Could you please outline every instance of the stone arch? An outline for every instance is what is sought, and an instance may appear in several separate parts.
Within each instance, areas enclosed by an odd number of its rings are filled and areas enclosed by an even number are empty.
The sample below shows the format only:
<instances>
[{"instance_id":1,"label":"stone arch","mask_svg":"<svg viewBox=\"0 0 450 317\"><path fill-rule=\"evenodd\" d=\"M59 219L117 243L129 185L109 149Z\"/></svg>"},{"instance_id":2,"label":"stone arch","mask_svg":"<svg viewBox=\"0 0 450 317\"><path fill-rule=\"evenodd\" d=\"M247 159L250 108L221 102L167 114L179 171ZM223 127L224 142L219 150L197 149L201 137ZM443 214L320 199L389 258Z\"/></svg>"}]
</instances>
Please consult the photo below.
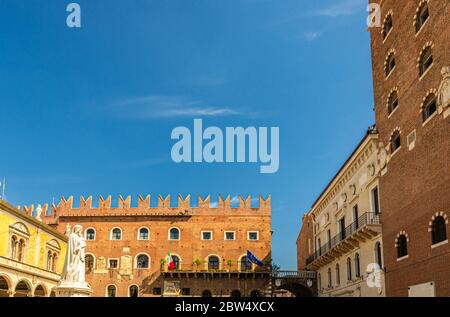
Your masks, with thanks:
<instances>
[{"instance_id":1,"label":"stone arch","mask_svg":"<svg viewBox=\"0 0 450 317\"><path fill-rule=\"evenodd\" d=\"M4 274L0 274L0 297L9 297L9 295L12 290L12 282L10 278L6 275Z\"/></svg>"},{"instance_id":2,"label":"stone arch","mask_svg":"<svg viewBox=\"0 0 450 317\"><path fill-rule=\"evenodd\" d=\"M33 297L47 297L48 293L46 286L42 284L38 284L34 289L33 293Z\"/></svg>"},{"instance_id":3,"label":"stone arch","mask_svg":"<svg viewBox=\"0 0 450 317\"><path fill-rule=\"evenodd\" d=\"M14 297L30 297L32 294L32 284L28 280L22 279L18 281L14 288Z\"/></svg>"},{"instance_id":4,"label":"stone arch","mask_svg":"<svg viewBox=\"0 0 450 317\"><path fill-rule=\"evenodd\" d=\"M314 293L313 292L310 288L300 283L296 282L289 282L281 285L282 286L277 287L277 290L284 290L288 291L296 297L314 297Z\"/></svg>"}]
</instances>

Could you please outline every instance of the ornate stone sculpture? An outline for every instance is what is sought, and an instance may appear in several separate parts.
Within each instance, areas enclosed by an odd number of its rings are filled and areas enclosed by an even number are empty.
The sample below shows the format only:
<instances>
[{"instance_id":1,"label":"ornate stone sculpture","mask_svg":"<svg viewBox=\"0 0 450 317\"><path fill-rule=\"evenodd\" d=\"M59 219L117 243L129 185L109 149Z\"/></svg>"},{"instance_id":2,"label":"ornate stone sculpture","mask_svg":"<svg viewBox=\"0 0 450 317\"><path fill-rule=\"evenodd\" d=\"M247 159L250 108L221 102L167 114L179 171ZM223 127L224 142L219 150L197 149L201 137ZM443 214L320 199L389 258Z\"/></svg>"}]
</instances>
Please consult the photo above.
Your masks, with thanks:
<instances>
[{"instance_id":1,"label":"ornate stone sculpture","mask_svg":"<svg viewBox=\"0 0 450 317\"><path fill-rule=\"evenodd\" d=\"M380 142L379 144L378 159L380 170L382 170L386 167L388 158L388 155L383 143Z\"/></svg>"},{"instance_id":2,"label":"ornate stone sculpture","mask_svg":"<svg viewBox=\"0 0 450 317\"><path fill-rule=\"evenodd\" d=\"M450 105L450 67L447 66L442 68L441 73L443 77L438 93L438 112L441 113L447 109Z\"/></svg>"},{"instance_id":3,"label":"ornate stone sculpture","mask_svg":"<svg viewBox=\"0 0 450 317\"><path fill-rule=\"evenodd\" d=\"M75 225L71 234L70 234L68 243L64 266L61 279L62 284L73 284L82 286L86 286L85 277L85 253L86 243L82 235L82 226L78 225Z\"/></svg>"},{"instance_id":4,"label":"ornate stone sculpture","mask_svg":"<svg viewBox=\"0 0 450 317\"><path fill-rule=\"evenodd\" d=\"M40 204L39 203L36 209L36 220L41 221L42 221L41 215L42 215L43 210Z\"/></svg>"},{"instance_id":5,"label":"ornate stone sculpture","mask_svg":"<svg viewBox=\"0 0 450 317\"><path fill-rule=\"evenodd\" d=\"M60 283L55 289L55 292L58 297L85 297L90 296L92 292L85 280L85 256L86 242L82 235L82 225L75 225L72 232L69 236L66 255Z\"/></svg>"}]
</instances>

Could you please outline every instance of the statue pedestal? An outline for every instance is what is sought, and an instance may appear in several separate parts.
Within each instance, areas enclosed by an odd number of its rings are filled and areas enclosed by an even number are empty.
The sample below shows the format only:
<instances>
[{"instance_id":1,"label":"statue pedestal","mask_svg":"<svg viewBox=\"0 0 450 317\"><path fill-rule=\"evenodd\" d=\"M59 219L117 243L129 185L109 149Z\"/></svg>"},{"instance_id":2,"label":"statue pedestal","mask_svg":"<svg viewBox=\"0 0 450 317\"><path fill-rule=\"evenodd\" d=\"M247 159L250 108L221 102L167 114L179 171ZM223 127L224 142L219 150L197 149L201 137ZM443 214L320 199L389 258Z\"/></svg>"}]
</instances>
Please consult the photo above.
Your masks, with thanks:
<instances>
[{"instance_id":1,"label":"statue pedestal","mask_svg":"<svg viewBox=\"0 0 450 317\"><path fill-rule=\"evenodd\" d=\"M53 290L55 291L56 297L91 297L92 293L92 289L86 284L77 284L73 283L75 284L61 284L54 288Z\"/></svg>"}]
</instances>

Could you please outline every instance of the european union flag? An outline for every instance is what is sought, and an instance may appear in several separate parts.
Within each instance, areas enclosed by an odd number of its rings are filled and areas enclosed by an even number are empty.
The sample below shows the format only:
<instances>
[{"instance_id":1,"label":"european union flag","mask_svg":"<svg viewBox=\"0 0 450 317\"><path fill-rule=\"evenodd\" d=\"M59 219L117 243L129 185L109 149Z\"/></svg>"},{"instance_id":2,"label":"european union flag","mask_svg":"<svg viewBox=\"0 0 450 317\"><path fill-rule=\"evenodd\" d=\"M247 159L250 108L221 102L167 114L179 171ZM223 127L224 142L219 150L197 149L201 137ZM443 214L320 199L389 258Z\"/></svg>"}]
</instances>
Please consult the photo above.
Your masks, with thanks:
<instances>
[{"instance_id":1,"label":"european union flag","mask_svg":"<svg viewBox=\"0 0 450 317\"><path fill-rule=\"evenodd\" d=\"M262 267L263 266L264 266L263 262L256 257L252 252L248 251L247 252L247 258L250 262Z\"/></svg>"}]
</instances>

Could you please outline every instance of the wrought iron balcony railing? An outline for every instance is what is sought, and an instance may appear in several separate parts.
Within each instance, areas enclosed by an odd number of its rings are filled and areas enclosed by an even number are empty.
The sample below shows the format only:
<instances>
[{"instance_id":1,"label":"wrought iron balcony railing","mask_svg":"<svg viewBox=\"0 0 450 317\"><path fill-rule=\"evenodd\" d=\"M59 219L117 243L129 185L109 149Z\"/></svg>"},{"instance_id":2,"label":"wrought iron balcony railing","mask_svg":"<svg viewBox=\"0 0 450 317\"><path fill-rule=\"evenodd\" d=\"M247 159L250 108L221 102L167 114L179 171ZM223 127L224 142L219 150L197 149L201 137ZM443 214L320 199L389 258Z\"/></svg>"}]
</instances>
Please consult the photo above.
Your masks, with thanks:
<instances>
[{"instance_id":1,"label":"wrought iron balcony railing","mask_svg":"<svg viewBox=\"0 0 450 317\"><path fill-rule=\"evenodd\" d=\"M336 235L329 241L322 245L309 257L307 258L306 263L308 265L338 245L348 237L352 236L356 232L362 228L367 225L380 225L380 213L365 213L352 223L343 230Z\"/></svg>"}]
</instances>

